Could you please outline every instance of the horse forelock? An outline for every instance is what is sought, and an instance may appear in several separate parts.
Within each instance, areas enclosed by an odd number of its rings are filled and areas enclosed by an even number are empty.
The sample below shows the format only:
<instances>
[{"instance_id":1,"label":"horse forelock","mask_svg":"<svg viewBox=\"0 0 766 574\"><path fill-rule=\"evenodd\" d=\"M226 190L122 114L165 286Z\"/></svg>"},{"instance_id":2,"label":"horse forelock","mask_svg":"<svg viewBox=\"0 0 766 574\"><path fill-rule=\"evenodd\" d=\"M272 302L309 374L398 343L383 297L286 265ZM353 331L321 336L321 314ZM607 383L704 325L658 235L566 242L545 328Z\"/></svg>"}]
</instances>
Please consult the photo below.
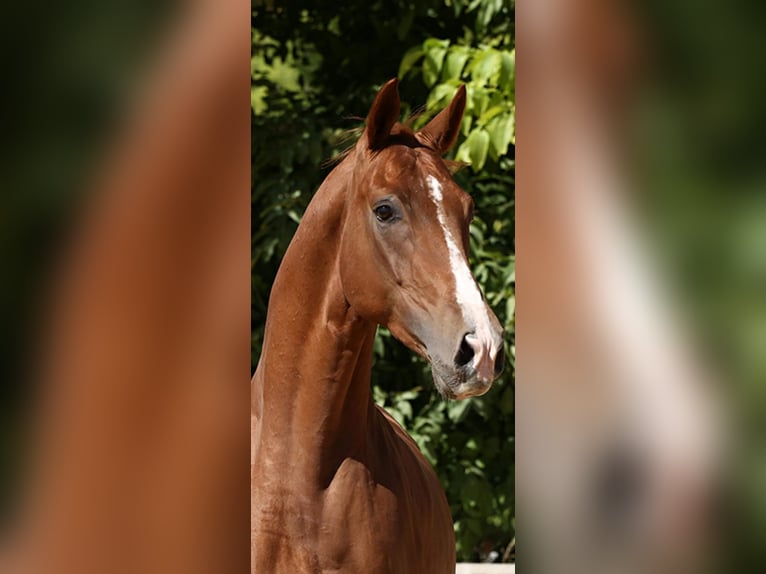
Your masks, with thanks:
<instances>
[{"instance_id":1,"label":"horse forelock","mask_svg":"<svg viewBox=\"0 0 766 574\"><path fill-rule=\"evenodd\" d=\"M417 116L413 115L403 123L399 122L395 123L382 146L375 150L369 150L374 155L385 149L395 145L399 145L411 148L423 148L438 151L428 145L427 141L419 139L411 126L412 123ZM337 155L324 161L322 167L328 167L341 162L355 149L364 133L364 126L359 125L342 131L337 137L338 142L348 142L345 148ZM450 160L444 160L453 174L467 164L463 162Z\"/></svg>"}]
</instances>

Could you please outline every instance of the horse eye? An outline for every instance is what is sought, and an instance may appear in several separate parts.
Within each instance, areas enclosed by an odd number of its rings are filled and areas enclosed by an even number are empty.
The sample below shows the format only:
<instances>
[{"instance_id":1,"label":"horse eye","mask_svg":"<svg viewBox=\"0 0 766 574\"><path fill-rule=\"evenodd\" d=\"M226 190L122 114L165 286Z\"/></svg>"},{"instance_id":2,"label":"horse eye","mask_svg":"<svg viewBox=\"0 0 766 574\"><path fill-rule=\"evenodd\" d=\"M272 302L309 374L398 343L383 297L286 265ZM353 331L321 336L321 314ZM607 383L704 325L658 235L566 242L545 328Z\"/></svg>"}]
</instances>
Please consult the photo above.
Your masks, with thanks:
<instances>
[{"instance_id":1,"label":"horse eye","mask_svg":"<svg viewBox=\"0 0 766 574\"><path fill-rule=\"evenodd\" d=\"M393 209L389 204L383 204L373 209L378 221L384 222L389 220L393 217L394 213Z\"/></svg>"}]
</instances>

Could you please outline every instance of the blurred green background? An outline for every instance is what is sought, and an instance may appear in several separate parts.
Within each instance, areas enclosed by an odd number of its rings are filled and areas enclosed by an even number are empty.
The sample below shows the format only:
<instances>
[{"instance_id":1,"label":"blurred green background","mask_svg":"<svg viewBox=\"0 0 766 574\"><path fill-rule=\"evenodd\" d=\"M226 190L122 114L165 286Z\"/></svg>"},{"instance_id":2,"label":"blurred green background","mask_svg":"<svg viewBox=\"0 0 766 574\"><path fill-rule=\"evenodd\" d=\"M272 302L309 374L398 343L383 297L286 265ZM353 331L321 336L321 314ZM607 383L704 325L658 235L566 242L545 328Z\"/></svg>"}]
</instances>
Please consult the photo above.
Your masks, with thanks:
<instances>
[{"instance_id":1,"label":"blurred green background","mask_svg":"<svg viewBox=\"0 0 766 574\"><path fill-rule=\"evenodd\" d=\"M728 496L720 514L720 545L723 572L766 572L766 136L766 75L763 64L766 4L749 0L734 0L724 3L687 0L636 2L635 14L644 30L648 76L640 79L635 95L639 104L633 127L635 179L642 192L638 200L660 263L668 278L677 286L677 301L705 358L716 371L723 399L729 412L733 439L726 463Z\"/></svg>"},{"instance_id":2,"label":"blurred green background","mask_svg":"<svg viewBox=\"0 0 766 574\"><path fill-rule=\"evenodd\" d=\"M355 1L335 3L254 2L252 22L252 292L253 370L260 353L269 292L280 261L312 195L332 168L325 163L350 145L347 130L360 126L380 85L398 75L404 117L425 106L415 124L417 128L448 104L460 84L467 84L467 107L459 140L449 157L471 163L455 177L474 198L477 213L471 228L471 261L476 277L506 331L508 365L504 374L485 397L450 403L437 397L427 364L381 329L374 346L373 395L410 433L437 471L452 507L459 561L512 559L514 550L514 295L515 273L514 238L514 42L513 3L506 0Z\"/></svg>"},{"instance_id":3,"label":"blurred green background","mask_svg":"<svg viewBox=\"0 0 766 574\"><path fill-rule=\"evenodd\" d=\"M156 51L157 40L172 11L172 1L74 0L65 4L50 2L5 5L0 20L0 50L5 54L0 95L0 298L0 498L0 530L16 508L23 479L23 464L32 430L28 426L37 392L33 372L39 362L40 326L45 324L44 299L55 285L50 282L57 254L65 246L67 233L87 203L89 182L106 154L106 148L133 95L130 90Z\"/></svg>"}]
</instances>

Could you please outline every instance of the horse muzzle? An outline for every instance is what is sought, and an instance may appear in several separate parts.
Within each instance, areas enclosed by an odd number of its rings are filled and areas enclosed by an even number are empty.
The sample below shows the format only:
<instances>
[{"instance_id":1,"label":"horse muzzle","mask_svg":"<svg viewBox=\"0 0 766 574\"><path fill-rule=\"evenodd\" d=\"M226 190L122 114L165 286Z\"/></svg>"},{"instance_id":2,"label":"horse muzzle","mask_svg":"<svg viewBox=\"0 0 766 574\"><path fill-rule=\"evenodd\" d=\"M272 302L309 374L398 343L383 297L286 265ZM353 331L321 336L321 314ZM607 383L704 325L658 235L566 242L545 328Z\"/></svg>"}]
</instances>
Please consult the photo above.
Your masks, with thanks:
<instances>
[{"instance_id":1,"label":"horse muzzle","mask_svg":"<svg viewBox=\"0 0 766 574\"><path fill-rule=\"evenodd\" d=\"M492 384L504 369L505 359L502 337L495 342L483 341L470 332L462 338L460 346L451 365L442 362L432 361L432 372L436 388L445 398L459 400L484 394L491 388Z\"/></svg>"}]
</instances>

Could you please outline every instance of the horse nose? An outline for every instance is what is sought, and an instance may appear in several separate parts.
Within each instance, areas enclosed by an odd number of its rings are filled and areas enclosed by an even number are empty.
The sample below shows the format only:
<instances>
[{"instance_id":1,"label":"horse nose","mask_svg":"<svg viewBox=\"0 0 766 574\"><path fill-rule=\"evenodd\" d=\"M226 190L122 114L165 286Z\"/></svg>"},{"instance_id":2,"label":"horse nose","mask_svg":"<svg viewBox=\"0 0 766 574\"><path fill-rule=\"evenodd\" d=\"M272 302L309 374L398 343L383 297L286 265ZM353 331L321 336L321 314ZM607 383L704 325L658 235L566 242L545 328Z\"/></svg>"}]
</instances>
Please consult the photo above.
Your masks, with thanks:
<instances>
[{"instance_id":1,"label":"horse nose","mask_svg":"<svg viewBox=\"0 0 766 574\"><path fill-rule=\"evenodd\" d=\"M456 367L461 368L468 366L472 367L480 378L486 380L492 380L497 377L504 368L505 358L502 342L498 345L490 343L481 339L474 333L467 333L462 339L454 360Z\"/></svg>"}]
</instances>

